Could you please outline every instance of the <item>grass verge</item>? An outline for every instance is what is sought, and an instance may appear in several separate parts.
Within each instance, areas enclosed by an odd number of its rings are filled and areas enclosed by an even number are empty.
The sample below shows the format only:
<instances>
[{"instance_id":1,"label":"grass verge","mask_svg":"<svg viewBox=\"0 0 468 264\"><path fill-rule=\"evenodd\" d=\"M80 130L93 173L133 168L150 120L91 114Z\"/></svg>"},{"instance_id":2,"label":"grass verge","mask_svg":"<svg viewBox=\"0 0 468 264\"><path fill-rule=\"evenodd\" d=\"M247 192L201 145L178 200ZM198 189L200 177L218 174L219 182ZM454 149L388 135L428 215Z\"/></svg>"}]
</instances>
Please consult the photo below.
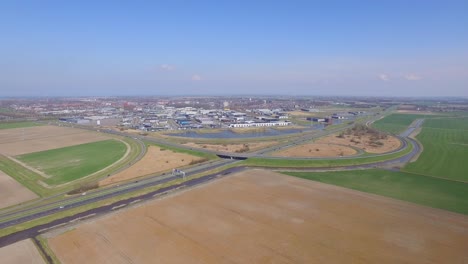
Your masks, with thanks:
<instances>
[{"instance_id":1,"label":"grass verge","mask_svg":"<svg viewBox=\"0 0 468 264\"><path fill-rule=\"evenodd\" d=\"M54 253L50 248L48 244L46 239L41 236L37 236L36 239L39 242L43 249L46 253L51 258L52 262L51 264L59 264L61 263L58 259ZM47 259L47 257L42 254L44 254L40 249L39 251L40 253L44 259Z\"/></svg>"},{"instance_id":2,"label":"grass verge","mask_svg":"<svg viewBox=\"0 0 468 264\"><path fill-rule=\"evenodd\" d=\"M0 129L7 129L20 128L27 127L40 126L41 124L34 122L29 121L25 121L23 122L1 122L0 125Z\"/></svg>"},{"instance_id":3,"label":"grass verge","mask_svg":"<svg viewBox=\"0 0 468 264\"><path fill-rule=\"evenodd\" d=\"M183 153L199 157L204 158L210 160L214 159L218 159L218 158L215 154L207 153L199 151L181 148L176 147L162 144L158 144L151 142L146 141L145 143L148 145L152 145L157 146L162 149L167 149L176 152Z\"/></svg>"}]
</instances>

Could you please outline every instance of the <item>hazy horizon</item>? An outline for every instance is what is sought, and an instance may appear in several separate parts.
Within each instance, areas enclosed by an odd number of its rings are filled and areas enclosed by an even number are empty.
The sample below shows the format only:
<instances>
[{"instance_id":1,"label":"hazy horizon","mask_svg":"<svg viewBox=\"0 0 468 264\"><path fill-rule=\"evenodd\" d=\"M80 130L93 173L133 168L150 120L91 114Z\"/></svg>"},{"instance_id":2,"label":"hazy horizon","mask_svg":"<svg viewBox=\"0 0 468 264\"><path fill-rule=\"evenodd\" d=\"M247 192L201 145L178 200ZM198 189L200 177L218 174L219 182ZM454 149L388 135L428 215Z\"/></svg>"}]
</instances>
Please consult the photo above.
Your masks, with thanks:
<instances>
[{"instance_id":1,"label":"hazy horizon","mask_svg":"<svg viewBox=\"0 0 468 264\"><path fill-rule=\"evenodd\" d=\"M269 1L222 3L215 1L191 2L119 3L111 2L9 1L2 1L0 5L0 27L2 39L0 43L0 97L111 96L252 95L361 96L428 97L468 96L468 7L467 1L393 1L389 2L361 1L353 3L341 1L314 2L310 1L279 2Z\"/></svg>"}]
</instances>

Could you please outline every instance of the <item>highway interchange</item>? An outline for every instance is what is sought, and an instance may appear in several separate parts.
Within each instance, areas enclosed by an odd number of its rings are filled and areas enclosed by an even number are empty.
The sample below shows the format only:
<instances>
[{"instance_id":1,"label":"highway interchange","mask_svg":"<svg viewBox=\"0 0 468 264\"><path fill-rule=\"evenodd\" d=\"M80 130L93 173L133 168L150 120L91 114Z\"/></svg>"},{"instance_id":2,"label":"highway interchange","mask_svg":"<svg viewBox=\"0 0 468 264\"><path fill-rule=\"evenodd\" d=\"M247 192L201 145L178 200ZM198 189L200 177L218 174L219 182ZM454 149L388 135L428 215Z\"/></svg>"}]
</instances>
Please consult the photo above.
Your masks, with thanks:
<instances>
[{"instance_id":1,"label":"highway interchange","mask_svg":"<svg viewBox=\"0 0 468 264\"><path fill-rule=\"evenodd\" d=\"M300 144L315 138L347 129L352 125L315 133L306 133L284 143L254 152L248 153L223 153L202 149L195 149L218 155L220 159L197 165L185 170L186 175L189 179L181 183L161 188L147 193L89 210L70 216L55 220L49 223L40 225L21 231L0 238L0 247L28 238L33 238L42 233L52 229L74 223L80 220L98 216L137 203L145 201L169 192L202 184L217 178L246 169L244 166L230 167L218 172L195 178L190 179L191 176L212 171L228 165L234 165L243 159L254 157L273 158L266 155L270 152ZM85 195L68 196L58 201L53 201L36 206L13 211L12 209L0 215L0 229L2 229L63 211L141 190L182 178L178 175L164 174L150 177L140 180L119 184L97 189L89 192ZM422 124L423 120L419 118L403 133L399 137L403 145L395 152L404 150L408 147L407 143L411 144L413 148L410 153L393 159L361 165L345 166L337 168L317 168L300 170L342 170L361 169L377 167L385 167L407 163L420 152L419 143L409 137ZM101 132L110 133L122 136L132 137L142 144L141 140L182 148L191 149L192 148L165 140L141 136L128 135L124 133L111 130L101 130Z\"/></svg>"}]
</instances>

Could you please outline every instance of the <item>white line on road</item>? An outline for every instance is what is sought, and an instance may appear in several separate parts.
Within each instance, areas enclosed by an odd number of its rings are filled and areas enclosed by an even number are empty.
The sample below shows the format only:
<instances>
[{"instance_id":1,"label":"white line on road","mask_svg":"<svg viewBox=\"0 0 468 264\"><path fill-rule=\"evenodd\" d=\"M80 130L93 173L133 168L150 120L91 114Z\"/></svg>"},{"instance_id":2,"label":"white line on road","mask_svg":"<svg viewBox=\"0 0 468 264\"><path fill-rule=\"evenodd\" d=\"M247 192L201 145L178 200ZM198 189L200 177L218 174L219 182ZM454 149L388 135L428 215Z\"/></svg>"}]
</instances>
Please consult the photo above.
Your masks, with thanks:
<instances>
[{"instance_id":1,"label":"white line on road","mask_svg":"<svg viewBox=\"0 0 468 264\"><path fill-rule=\"evenodd\" d=\"M38 232L42 233L41 232L55 228L66 225L68 223L62 223L60 224L54 225L54 226L42 229L38 231Z\"/></svg>"},{"instance_id":2,"label":"white line on road","mask_svg":"<svg viewBox=\"0 0 468 264\"><path fill-rule=\"evenodd\" d=\"M116 206L111 209L112 210L118 209L127 205L128 204L122 204L117 206Z\"/></svg>"},{"instance_id":3,"label":"white line on road","mask_svg":"<svg viewBox=\"0 0 468 264\"><path fill-rule=\"evenodd\" d=\"M96 215L96 213L94 213L81 217L77 218L70 221L68 222L72 223L76 221L91 217Z\"/></svg>"},{"instance_id":4,"label":"white line on road","mask_svg":"<svg viewBox=\"0 0 468 264\"><path fill-rule=\"evenodd\" d=\"M129 203L132 204L136 203L142 200L140 199L136 199L138 200L135 200Z\"/></svg>"}]
</instances>

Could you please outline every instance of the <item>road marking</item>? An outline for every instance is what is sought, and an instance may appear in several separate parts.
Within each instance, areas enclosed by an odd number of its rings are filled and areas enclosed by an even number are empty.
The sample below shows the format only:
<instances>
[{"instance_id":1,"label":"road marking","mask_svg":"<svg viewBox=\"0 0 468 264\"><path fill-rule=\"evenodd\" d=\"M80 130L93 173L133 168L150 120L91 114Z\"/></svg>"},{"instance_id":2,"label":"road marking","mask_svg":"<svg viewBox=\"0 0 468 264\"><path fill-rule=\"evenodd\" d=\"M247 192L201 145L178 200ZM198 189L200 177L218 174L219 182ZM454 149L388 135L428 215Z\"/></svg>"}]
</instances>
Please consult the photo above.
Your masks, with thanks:
<instances>
[{"instance_id":1,"label":"road marking","mask_svg":"<svg viewBox=\"0 0 468 264\"><path fill-rule=\"evenodd\" d=\"M45 231L48 230L53 229L58 227L63 226L69 223L63 223L55 225L54 226L42 229L37 232L41 232L40 233Z\"/></svg>"},{"instance_id":2,"label":"road marking","mask_svg":"<svg viewBox=\"0 0 468 264\"><path fill-rule=\"evenodd\" d=\"M138 200L135 200L129 203L132 204L136 203L142 200L140 199L136 199Z\"/></svg>"},{"instance_id":3,"label":"road marking","mask_svg":"<svg viewBox=\"0 0 468 264\"><path fill-rule=\"evenodd\" d=\"M118 209L127 205L128 204L122 204L117 206L116 206L111 209L112 210Z\"/></svg>"},{"instance_id":4,"label":"road marking","mask_svg":"<svg viewBox=\"0 0 468 264\"><path fill-rule=\"evenodd\" d=\"M70 221L68 222L72 223L76 221L91 217L96 215L96 213L94 213L81 217L77 218Z\"/></svg>"}]
</instances>

